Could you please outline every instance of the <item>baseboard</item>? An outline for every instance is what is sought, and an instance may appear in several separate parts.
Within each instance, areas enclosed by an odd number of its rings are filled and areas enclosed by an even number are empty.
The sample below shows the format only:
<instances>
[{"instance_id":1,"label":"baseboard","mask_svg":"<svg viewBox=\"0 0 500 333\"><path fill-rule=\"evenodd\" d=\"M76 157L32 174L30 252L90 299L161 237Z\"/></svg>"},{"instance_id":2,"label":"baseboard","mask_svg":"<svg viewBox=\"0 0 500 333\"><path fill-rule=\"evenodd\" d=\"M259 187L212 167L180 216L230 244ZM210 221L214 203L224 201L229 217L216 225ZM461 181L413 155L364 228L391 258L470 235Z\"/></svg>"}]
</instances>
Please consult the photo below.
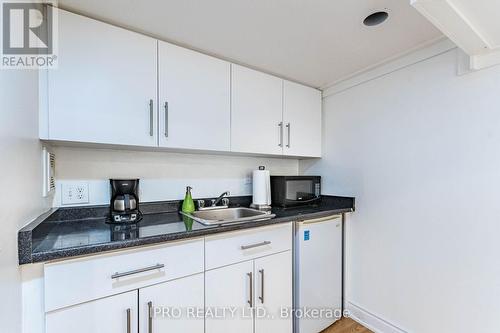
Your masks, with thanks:
<instances>
[{"instance_id":1,"label":"baseboard","mask_svg":"<svg viewBox=\"0 0 500 333\"><path fill-rule=\"evenodd\" d=\"M376 315L349 301L345 301L345 310L349 311L349 317L376 333L409 333L405 330Z\"/></svg>"}]
</instances>

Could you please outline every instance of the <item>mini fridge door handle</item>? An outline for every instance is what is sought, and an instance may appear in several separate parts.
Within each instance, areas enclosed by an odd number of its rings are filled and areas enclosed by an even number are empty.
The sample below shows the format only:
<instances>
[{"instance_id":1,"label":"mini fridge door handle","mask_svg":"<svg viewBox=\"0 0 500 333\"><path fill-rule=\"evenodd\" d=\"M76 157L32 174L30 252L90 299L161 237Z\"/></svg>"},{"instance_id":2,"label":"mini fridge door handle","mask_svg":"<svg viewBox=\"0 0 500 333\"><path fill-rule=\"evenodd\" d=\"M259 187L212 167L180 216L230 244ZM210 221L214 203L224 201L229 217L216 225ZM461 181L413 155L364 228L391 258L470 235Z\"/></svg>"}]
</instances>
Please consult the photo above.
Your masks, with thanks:
<instances>
[{"instance_id":1,"label":"mini fridge door handle","mask_svg":"<svg viewBox=\"0 0 500 333\"><path fill-rule=\"evenodd\" d=\"M335 216L330 216L322 218L307 220L298 222L304 225L318 223L327 221L334 220L341 218L341 215L333 215Z\"/></svg>"}]
</instances>

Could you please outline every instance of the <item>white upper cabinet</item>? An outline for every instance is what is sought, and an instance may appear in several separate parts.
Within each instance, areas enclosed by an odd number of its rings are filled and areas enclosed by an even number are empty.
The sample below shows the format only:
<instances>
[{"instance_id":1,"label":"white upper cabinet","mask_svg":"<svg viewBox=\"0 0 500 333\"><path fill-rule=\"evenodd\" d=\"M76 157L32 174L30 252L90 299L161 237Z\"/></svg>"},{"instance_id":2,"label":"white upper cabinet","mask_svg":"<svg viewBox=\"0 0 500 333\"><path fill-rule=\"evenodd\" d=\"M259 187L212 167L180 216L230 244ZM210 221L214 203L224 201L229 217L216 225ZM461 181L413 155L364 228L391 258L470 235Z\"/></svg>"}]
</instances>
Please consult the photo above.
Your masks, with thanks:
<instances>
[{"instance_id":1,"label":"white upper cabinet","mask_svg":"<svg viewBox=\"0 0 500 333\"><path fill-rule=\"evenodd\" d=\"M284 81L283 97L284 105L283 113L284 133L284 155L291 156L321 157L321 106L322 100L320 91L312 88L288 81Z\"/></svg>"},{"instance_id":2,"label":"white upper cabinet","mask_svg":"<svg viewBox=\"0 0 500 333\"><path fill-rule=\"evenodd\" d=\"M232 65L231 132L231 150L237 152L281 155L283 152L283 142L282 99L283 80L279 78L237 65Z\"/></svg>"},{"instance_id":3,"label":"white upper cabinet","mask_svg":"<svg viewBox=\"0 0 500 333\"><path fill-rule=\"evenodd\" d=\"M321 91L285 80L237 65L232 65L232 94L231 125L231 150L237 152L280 155L302 157L321 157Z\"/></svg>"},{"instance_id":4,"label":"white upper cabinet","mask_svg":"<svg viewBox=\"0 0 500 333\"><path fill-rule=\"evenodd\" d=\"M40 71L40 138L45 140L197 150L302 157L321 157L321 94L318 90L287 81L280 78L221 60L95 20L62 10L58 10L59 27L58 68Z\"/></svg>"},{"instance_id":5,"label":"white upper cabinet","mask_svg":"<svg viewBox=\"0 0 500 333\"><path fill-rule=\"evenodd\" d=\"M159 49L159 142L161 147L223 151L230 151L230 63L193 51L160 41Z\"/></svg>"},{"instance_id":6,"label":"white upper cabinet","mask_svg":"<svg viewBox=\"0 0 500 333\"><path fill-rule=\"evenodd\" d=\"M156 96L157 86L156 60L157 50L157 40L62 10L58 10L59 27L58 32L59 45L58 68L49 70L47 74L48 106L42 109L41 117L46 119L47 128L42 129L41 137L45 139L84 142L146 146L157 146L157 100Z\"/></svg>"}]
</instances>

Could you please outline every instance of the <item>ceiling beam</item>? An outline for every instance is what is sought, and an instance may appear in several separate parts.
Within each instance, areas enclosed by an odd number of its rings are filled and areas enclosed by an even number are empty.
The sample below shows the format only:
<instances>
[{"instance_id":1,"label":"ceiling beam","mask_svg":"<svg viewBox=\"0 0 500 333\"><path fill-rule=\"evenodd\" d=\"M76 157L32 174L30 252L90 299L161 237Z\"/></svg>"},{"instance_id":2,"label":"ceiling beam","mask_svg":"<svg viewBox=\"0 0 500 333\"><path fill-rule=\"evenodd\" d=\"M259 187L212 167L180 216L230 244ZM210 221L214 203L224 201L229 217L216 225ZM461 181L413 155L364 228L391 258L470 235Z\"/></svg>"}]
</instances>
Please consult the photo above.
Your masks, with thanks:
<instances>
[{"instance_id":1,"label":"ceiling beam","mask_svg":"<svg viewBox=\"0 0 500 333\"><path fill-rule=\"evenodd\" d=\"M478 70L487 67L500 64L500 48L482 34L484 27L481 26L481 22L474 24L470 18L470 13L459 9L454 0L411 0L411 5L439 29L459 47L471 57L470 64L472 69ZM494 10L495 6L491 1L491 9L488 5L489 1L482 1L481 5L476 6L476 15L482 11ZM500 32L493 32L500 34Z\"/></svg>"}]
</instances>

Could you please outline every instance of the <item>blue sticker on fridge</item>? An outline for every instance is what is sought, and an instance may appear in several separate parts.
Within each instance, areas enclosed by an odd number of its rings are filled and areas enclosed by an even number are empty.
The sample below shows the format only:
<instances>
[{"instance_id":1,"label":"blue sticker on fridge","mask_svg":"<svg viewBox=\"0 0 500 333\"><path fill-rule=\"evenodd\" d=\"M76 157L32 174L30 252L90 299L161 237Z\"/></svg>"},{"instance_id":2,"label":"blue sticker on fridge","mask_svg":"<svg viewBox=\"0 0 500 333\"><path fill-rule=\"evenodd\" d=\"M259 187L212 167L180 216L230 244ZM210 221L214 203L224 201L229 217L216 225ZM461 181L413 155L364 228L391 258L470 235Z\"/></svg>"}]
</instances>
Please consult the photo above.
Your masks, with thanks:
<instances>
[{"instance_id":1,"label":"blue sticker on fridge","mask_svg":"<svg viewBox=\"0 0 500 333\"><path fill-rule=\"evenodd\" d=\"M310 238L310 232L309 230L305 230L304 233L304 241L308 241Z\"/></svg>"}]
</instances>

